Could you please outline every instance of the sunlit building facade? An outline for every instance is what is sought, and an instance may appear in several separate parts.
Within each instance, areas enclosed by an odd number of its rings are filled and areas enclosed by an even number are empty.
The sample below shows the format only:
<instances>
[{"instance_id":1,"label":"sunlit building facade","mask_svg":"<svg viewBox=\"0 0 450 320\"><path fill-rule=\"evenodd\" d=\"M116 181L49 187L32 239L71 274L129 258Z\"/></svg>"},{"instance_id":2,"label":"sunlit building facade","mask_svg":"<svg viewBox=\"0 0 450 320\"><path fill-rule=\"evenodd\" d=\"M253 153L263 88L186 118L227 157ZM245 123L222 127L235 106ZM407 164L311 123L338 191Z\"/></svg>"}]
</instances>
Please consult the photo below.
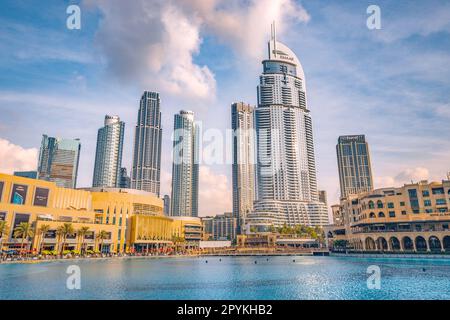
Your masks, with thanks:
<instances>
[{"instance_id":1,"label":"sunlit building facade","mask_svg":"<svg viewBox=\"0 0 450 320\"><path fill-rule=\"evenodd\" d=\"M401 187L383 188L348 196L342 199L339 205L332 206L334 224L326 227L330 247L337 249L344 247L347 251L380 252L433 252L437 253L450 251L450 180L445 180L439 183L423 181L416 183L406 184Z\"/></svg>"}]
</instances>

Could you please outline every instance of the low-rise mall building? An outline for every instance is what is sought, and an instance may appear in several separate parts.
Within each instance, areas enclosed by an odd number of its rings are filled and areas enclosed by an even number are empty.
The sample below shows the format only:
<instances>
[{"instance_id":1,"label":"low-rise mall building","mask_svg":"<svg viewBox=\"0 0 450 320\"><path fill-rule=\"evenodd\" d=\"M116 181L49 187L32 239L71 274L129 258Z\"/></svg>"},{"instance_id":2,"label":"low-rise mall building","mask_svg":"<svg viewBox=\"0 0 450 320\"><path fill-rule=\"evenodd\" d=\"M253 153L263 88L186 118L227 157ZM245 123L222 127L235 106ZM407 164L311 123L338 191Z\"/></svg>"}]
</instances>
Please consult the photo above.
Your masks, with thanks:
<instances>
[{"instance_id":1,"label":"low-rise mall building","mask_svg":"<svg viewBox=\"0 0 450 320\"><path fill-rule=\"evenodd\" d=\"M175 241L190 247L196 247L202 238L203 228L199 218L191 217L167 217L163 215L163 201L153 194L148 192L130 189L106 188L76 189L62 188L51 182L3 174L0 174L0 219L6 222L7 230L0 235L0 246L5 250L21 249L23 246L35 253L44 250L56 250L61 246L62 237L58 232L58 228L69 223L75 232L65 235L64 246L65 250L78 250L82 247L87 250L101 250L105 252L122 252L139 251L145 249L173 246ZM23 222L30 223L32 234L24 238L16 236L14 231Z\"/></svg>"}]
</instances>

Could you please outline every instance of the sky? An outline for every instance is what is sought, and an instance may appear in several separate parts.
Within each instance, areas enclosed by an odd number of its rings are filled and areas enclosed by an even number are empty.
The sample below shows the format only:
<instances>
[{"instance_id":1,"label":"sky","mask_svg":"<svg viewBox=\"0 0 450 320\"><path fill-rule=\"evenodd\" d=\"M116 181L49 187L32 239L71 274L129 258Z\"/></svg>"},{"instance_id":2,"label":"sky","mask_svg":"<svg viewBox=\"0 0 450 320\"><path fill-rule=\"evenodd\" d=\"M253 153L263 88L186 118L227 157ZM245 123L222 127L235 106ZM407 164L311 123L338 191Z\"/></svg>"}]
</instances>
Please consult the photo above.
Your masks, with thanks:
<instances>
[{"instance_id":1,"label":"sky","mask_svg":"<svg viewBox=\"0 0 450 320\"><path fill-rule=\"evenodd\" d=\"M298 56L305 72L308 106L312 115L319 189L327 190L329 204L338 203L339 183L335 146L339 135L365 134L370 148L375 187L390 187L424 179L442 181L450 169L450 1L416 1L234 0L133 0L39 1L2 0L0 6L0 172L11 173L15 170L32 170L36 168L38 150L43 134L67 138L80 138L82 146L77 187L89 187L92 181L97 131L102 125L106 114L117 114L126 124L123 164L130 171L135 127L140 96L144 90L160 92L163 134L161 194L170 194L171 168L171 137L174 114L183 109L193 110L204 129L225 133L231 126L231 103L241 101L256 105L256 88L262 68L261 61L266 57L271 21L277 21L277 39L290 47ZM201 216L220 214L232 210L231 167L229 163L206 163L200 165L199 212ZM68 29L66 8L73 3L81 8L81 29ZM374 4L380 7L381 29L369 29L367 7Z\"/></svg>"}]
</instances>

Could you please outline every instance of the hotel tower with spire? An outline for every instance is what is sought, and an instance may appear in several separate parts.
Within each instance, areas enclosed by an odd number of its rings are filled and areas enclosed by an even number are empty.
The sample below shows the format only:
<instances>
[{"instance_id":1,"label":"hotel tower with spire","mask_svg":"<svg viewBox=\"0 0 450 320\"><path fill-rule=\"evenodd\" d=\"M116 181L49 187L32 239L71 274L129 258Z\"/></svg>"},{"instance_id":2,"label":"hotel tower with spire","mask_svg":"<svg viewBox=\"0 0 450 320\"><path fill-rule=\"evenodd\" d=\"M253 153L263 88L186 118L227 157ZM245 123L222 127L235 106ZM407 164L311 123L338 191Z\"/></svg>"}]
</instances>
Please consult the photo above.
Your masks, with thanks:
<instances>
[{"instance_id":1,"label":"hotel tower with spire","mask_svg":"<svg viewBox=\"0 0 450 320\"><path fill-rule=\"evenodd\" d=\"M312 226L320 226L328 224L328 215L326 206L319 201L317 184L311 115L307 103L305 78L302 66L299 60L292 50L276 39L275 25L273 23L270 42L268 44L268 59L262 61L263 69L258 87L258 105L256 109L255 123L257 134L257 200L254 207L254 211L248 218L248 223L262 231L268 226L296 225L300 224Z\"/></svg>"}]
</instances>

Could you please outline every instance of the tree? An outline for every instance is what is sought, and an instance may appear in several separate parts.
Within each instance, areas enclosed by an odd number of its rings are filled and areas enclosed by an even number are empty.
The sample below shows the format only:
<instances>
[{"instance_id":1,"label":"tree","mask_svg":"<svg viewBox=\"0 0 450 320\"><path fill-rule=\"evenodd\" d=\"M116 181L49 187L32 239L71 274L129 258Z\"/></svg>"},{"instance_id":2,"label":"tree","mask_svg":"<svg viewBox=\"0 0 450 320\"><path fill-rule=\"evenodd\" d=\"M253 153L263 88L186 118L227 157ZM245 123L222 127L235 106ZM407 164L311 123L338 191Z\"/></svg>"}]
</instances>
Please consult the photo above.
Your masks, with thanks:
<instances>
[{"instance_id":1,"label":"tree","mask_svg":"<svg viewBox=\"0 0 450 320\"><path fill-rule=\"evenodd\" d=\"M30 223L26 222L21 222L14 230L14 237L17 238L22 238L21 245L21 254L23 253L23 249L25 240L34 236L34 232L33 231Z\"/></svg>"},{"instance_id":2,"label":"tree","mask_svg":"<svg viewBox=\"0 0 450 320\"><path fill-rule=\"evenodd\" d=\"M61 255L64 250L65 250L65 246L67 238L67 236L71 236L71 235L75 234L75 231L72 224L70 223L64 223L62 226L58 227L57 232L61 238L62 240L62 242Z\"/></svg>"},{"instance_id":3,"label":"tree","mask_svg":"<svg viewBox=\"0 0 450 320\"><path fill-rule=\"evenodd\" d=\"M97 235L97 239L100 240L100 252L103 252L103 244L104 240L109 239L109 233L104 230L101 230Z\"/></svg>"},{"instance_id":4,"label":"tree","mask_svg":"<svg viewBox=\"0 0 450 320\"><path fill-rule=\"evenodd\" d=\"M0 221L0 253L4 252L3 251L3 245L4 235L7 235L9 230L9 227L6 222L6 221L1 220L3 221Z\"/></svg>"},{"instance_id":5,"label":"tree","mask_svg":"<svg viewBox=\"0 0 450 320\"><path fill-rule=\"evenodd\" d=\"M80 241L81 239L81 245L80 250L81 254L83 254L84 248L85 236L89 231L89 227L81 227L81 228L77 230L77 234Z\"/></svg>"},{"instance_id":6,"label":"tree","mask_svg":"<svg viewBox=\"0 0 450 320\"><path fill-rule=\"evenodd\" d=\"M43 248L45 234L50 230L50 226L46 224L42 224L38 230L39 238L39 253L42 252L42 248Z\"/></svg>"}]
</instances>

